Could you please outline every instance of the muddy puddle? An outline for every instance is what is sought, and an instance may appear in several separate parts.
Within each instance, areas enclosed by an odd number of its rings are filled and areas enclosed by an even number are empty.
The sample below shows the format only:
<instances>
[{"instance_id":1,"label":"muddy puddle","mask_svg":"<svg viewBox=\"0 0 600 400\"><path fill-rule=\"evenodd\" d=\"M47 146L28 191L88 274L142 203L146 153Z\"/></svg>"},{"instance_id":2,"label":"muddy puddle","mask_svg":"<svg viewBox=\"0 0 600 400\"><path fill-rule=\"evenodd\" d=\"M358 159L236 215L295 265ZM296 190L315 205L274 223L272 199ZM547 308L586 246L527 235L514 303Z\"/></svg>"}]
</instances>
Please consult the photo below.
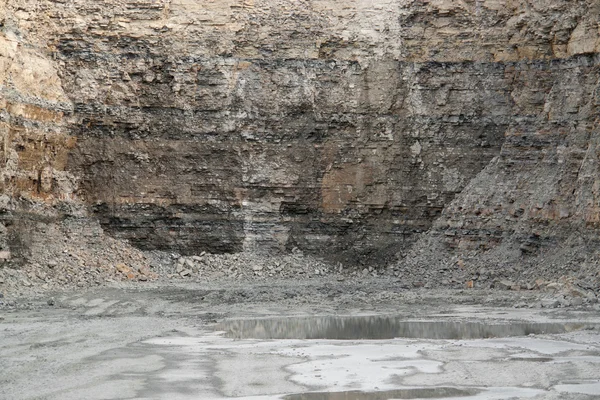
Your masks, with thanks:
<instances>
[{"instance_id":1,"label":"muddy puddle","mask_svg":"<svg viewBox=\"0 0 600 400\"><path fill-rule=\"evenodd\" d=\"M398 338L446 339L475 339L523 336L534 334L555 334L569 332L586 328L594 328L584 324L574 323L532 323L520 321L493 322L473 321L413 321L394 316L321 316L317 317L298 317L282 318L235 320L225 321L215 328L220 331L224 331L226 337L240 339L320 339L343 340L378 340Z\"/></svg>"},{"instance_id":2,"label":"muddy puddle","mask_svg":"<svg viewBox=\"0 0 600 400\"><path fill-rule=\"evenodd\" d=\"M377 400L400 399L423 399L473 396L480 392L474 389L463 389L443 387L437 388L427 388L405 389L375 392L347 391L349 392L315 392L309 393L288 395L283 397L284 400Z\"/></svg>"}]
</instances>

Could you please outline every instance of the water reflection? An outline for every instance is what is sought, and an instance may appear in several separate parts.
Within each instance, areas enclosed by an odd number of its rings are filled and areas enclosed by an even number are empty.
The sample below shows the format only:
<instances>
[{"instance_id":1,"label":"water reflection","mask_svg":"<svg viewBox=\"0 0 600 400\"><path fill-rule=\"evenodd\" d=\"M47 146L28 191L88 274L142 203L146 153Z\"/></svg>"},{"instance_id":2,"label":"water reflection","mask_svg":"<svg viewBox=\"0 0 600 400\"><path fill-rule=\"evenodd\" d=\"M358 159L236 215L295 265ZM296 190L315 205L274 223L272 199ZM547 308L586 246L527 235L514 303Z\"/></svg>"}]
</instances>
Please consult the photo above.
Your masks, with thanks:
<instances>
[{"instance_id":1,"label":"water reflection","mask_svg":"<svg viewBox=\"0 0 600 400\"><path fill-rule=\"evenodd\" d=\"M490 324L482 322L438 321L405 321L401 317L387 316L352 316L348 317L333 316L305 317L241 320L225 321L216 328L226 332L226 337L241 339L251 338L260 339L324 339L341 340L411 338L438 339L475 339L520 336L525 336L531 334L550 334L563 333L583 328L583 324L541 323L528 323L520 321L512 321Z\"/></svg>"},{"instance_id":2,"label":"water reflection","mask_svg":"<svg viewBox=\"0 0 600 400\"><path fill-rule=\"evenodd\" d=\"M365 392L355 391L326 393L328 392L315 392L311 393L287 395L282 398L285 400L377 400L400 399L418 399L473 396L481 392L474 389L462 389L443 387L438 388L427 388L405 389L387 391L373 392Z\"/></svg>"}]
</instances>

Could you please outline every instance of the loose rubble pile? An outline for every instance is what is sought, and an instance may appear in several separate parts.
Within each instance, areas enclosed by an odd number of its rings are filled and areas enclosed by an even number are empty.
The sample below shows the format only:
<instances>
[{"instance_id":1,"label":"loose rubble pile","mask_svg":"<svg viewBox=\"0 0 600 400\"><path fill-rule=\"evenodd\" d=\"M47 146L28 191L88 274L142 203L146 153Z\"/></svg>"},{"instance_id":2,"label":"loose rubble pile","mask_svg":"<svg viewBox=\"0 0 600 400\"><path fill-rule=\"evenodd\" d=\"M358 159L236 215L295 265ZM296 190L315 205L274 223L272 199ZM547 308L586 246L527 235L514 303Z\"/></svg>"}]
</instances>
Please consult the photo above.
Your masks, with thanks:
<instances>
[{"instance_id":1,"label":"loose rubble pile","mask_svg":"<svg viewBox=\"0 0 600 400\"><path fill-rule=\"evenodd\" d=\"M123 280L136 281L154 280L159 276L151 271L148 260L143 253L124 242L105 235L98 223L86 218L82 219L68 219L59 224L40 224L32 235L30 248L26 250L25 261L12 260L9 253L0 266L0 292L14 296L28 295L61 289L93 287Z\"/></svg>"},{"instance_id":2,"label":"loose rubble pile","mask_svg":"<svg viewBox=\"0 0 600 400\"><path fill-rule=\"evenodd\" d=\"M518 278L522 274L518 269L508 270L499 273L489 270L481 269L472 274L465 270L463 263L458 262L453 272L450 268L440 271L432 270L428 272L420 269L403 269L397 266L393 268L346 268L340 264L332 265L296 250L291 255L265 256L247 253L214 255L203 253L191 256L154 252L149 255L152 260L153 269L165 279L182 280L200 282L218 279L224 279L234 281L256 281L280 278L319 279L341 281L348 279L363 280L378 278L393 280L399 290L422 288L428 289L443 288L468 289L491 289L515 292L515 298L518 298L518 292L530 292L539 294L536 302L515 302L514 307L519 308L529 307L546 308L553 308L575 306L597 306L600 298L600 272L586 276L582 279L567 275L553 279L538 278L531 281L524 281Z\"/></svg>"},{"instance_id":3,"label":"loose rubble pile","mask_svg":"<svg viewBox=\"0 0 600 400\"><path fill-rule=\"evenodd\" d=\"M177 254L154 252L148 253L153 260L151 264L154 270L167 279L183 279L202 280L223 278L231 280L257 280L275 277L284 278L303 277L301 278L322 277L335 274L340 277L346 272L341 265L336 266L306 255L296 249L292 254L270 256L248 253L226 254L208 254L204 252L198 255L188 256L181 256Z\"/></svg>"},{"instance_id":4,"label":"loose rubble pile","mask_svg":"<svg viewBox=\"0 0 600 400\"><path fill-rule=\"evenodd\" d=\"M31 245L24 263L16 263L5 250L0 256L0 304L3 297L31 296L59 290L94 287L119 282L142 282L158 280L165 282L257 282L282 279L291 281L311 279L334 283L348 280L358 282L383 279L393 283L397 290L449 288L465 290L490 289L514 292L516 308L535 307L539 308L584 307L600 308L600 273L593 265L580 268L578 272L557 276L532 268L527 270L516 267L496 269L482 267L474 269L471 263L458 258L449 263L439 263L419 264L412 254L405 254L404 262L376 268L372 266L351 267L330 263L306 254L296 248L289 254L270 255L245 252L234 254L212 254L204 252L188 256L158 251L142 252L123 241L106 236L98 223L86 218L72 218L57 224L40 224L31 238ZM520 300L519 293L526 291L529 295ZM531 301L531 293L537 293L537 301Z\"/></svg>"},{"instance_id":5,"label":"loose rubble pile","mask_svg":"<svg viewBox=\"0 0 600 400\"><path fill-rule=\"evenodd\" d=\"M75 287L85 288L123 281L142 283L151 280L159 280L163 282L195 282L200 284L213 281L250 283L280 279L320 280L325 282L366 281L373 279L384 279L394 282L396 290L450 288L465 290L489 289L514 292L514 308L548 308L581 307L600 309L600 273L591 279L581 279L571 276L564 276L554 280L538 279L532 282L522 282L514 277L503 277L482 270L469 277L463 273L462 283L456 277L443 281L428 278L418 270L413 273L392 268L384 269L367 268L359 269L330 264L297 251L288 255L264 256L250 253L228 254L210 254L206 253L190 256L155 251L144 254L114 239L105 238L102 244L95 247L68 246L58 254L48 254L21 269L15 269L6 264L0 267L0 293L14 295L33 294ZM520 297L520 293L527 292L528 296ZM533 302L530 294L537 294Z\"/></svg>"}]
</instances>

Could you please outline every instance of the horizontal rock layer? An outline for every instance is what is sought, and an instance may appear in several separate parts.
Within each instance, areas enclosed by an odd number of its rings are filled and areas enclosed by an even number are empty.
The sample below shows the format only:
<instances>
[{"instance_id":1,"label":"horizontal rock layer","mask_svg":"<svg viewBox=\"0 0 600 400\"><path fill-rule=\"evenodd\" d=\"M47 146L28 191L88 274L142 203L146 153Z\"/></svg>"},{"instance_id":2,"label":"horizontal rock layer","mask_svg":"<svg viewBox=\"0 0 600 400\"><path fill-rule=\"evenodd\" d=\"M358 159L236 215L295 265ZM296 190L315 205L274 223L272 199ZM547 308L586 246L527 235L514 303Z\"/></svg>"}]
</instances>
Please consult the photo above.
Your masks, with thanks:
<instances>
[{"instance_id":1,"label":"horizontal rock layer","mask_svg":"<svg viewBox=\"0 0 600 400\"><path fill-rule=\"evenodd\" d=\"M517 250L518 258L559 242L576 226L593 236L596 231L595 137L597 132L600 35L596 20L600 7L596 1L499 2L495 1L286 1L282 0L158 1L79 0L67 3L27 0L10 0L0 11L4 39L18 45L12 54L1 53L0 80L5 101L3 122L26 133L8 133L5 154L16 154L6 192L15 198L72 199L87 204L106 230L145 249L172 249L183 253L290 250L294 247L351 262L388 259L403 255L418 238L422 239L411 256L434 244L438 255L450 258L463 251L485 251L505 245L513 249L533 243L533 251ZM35 54L39 68L12 67L17 53Z\"/></svg>"}]
</instances>

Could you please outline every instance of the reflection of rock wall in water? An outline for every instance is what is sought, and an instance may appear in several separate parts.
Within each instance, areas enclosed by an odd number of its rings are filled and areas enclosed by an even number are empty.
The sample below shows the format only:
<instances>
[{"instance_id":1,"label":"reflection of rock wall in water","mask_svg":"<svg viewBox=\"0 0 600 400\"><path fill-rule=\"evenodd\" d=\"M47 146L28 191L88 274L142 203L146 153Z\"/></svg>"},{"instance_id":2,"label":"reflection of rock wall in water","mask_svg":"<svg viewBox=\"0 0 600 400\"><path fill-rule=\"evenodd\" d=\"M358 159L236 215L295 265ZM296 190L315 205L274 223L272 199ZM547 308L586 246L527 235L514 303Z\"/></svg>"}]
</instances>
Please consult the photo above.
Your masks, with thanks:
<instances>
[{"instance_id":1,"label":"reflection of rock wall in water","mask_svg":"<svg viewBox=\"0 0 600 400\"><path fill-rule=\"evenodd\" d=\"M397 317L375 316L366 316L362 317L304 317L292 318L241 320L227 321L216 329L225 331L226 336L239 339L321 339L344 340L410 338L441 339L469 339L523 336L542 333L562 333L576 329L581 329L583 326L548 323L522 323L515 321L498 324L490 324L473 322L435 321L407 321Z\"/></svg>"},{"instance_id":2,"label":"reflection of rock wall in water","mask_svg":"<svg viewBox=\"0 0 600 400\"><path fill-rule=\"evenodd\" d=\"M430 262L437 257L445 265L470 254L489 255L487 263L528 257L578 234L590 241L587 252L592 254L597 222L596 138L598 134L599 58L600 42L596 18L600 7L596 1L546 3L478 1L463 2L232 0L214 2L82 0L64 3L27 0L10 0L1 7L0 99L4 144L4 193L51 205L75 198L88 204L106 230L141 247L179 250L184 253L299 249L352 261L385 259L406 251L420 237L418 249L410 255L411 266Z\"/></svg>"}]
</instances>

